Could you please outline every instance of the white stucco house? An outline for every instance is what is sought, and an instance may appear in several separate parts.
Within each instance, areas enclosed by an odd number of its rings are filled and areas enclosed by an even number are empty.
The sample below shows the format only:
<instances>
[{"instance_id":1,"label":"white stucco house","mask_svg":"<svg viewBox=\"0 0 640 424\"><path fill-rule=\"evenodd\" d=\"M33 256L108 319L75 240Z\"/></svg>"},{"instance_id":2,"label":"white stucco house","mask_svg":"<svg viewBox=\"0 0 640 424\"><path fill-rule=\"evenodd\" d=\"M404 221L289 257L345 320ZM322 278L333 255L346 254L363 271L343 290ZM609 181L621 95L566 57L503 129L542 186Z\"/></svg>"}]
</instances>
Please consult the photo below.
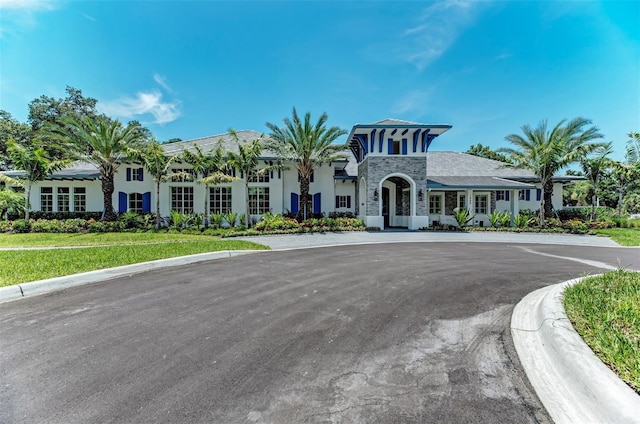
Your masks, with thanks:
<instances>
[{"instance_id":1,"label":"white stucco house","mask_svg":"<svg viewBox=\"0 0 640 424\"><path fill-rule=\"evenodd\" d=\"M450 129L451 125L432 125L392 119L387 119L371 124L355 124L348 136L345 158L316 168L310 183L310 194L313 199L313 213L350 212L364 220L367 226L384 228L397 227L416 229L436 224L454 224L453 209L465 207L475 214L473 225L488 226L487 216L494 210L509 211L516 215L522 209L537 210L540 206L541 187L538 180L530 171L510 168L499 162L462 153L430 150L432 142ZM33 211L65 212L102 211L103 203L99 172L92 164L78 163L56 173L33 186L30 202ZM170 181L162 183L160 191L160 213L166 217L172 211L204 213L205 195L210 213L245 212L244 190L245 176L234 173L238 181L209 187L208 191L196 181ZM267 211L276 214L299 211L299 182L297 172L291 163L289 169L267 173L248 182L251 217L258 218ZM155 183L142 167L134 163L121 165L115 175L113 202L116 211L155 212ZM229 133L163 145L168 154L177 154L196 145L206 151L220 143L226 149L236 149L236 142ZM554 209L562 208L562 185L577 179L569 176L554 177ZM250 130L236 132L241 143L260 138L261 133ZM261 160L265 166L275 161L276 157L266 149ZM189 171L189 164L176 162L173 171ZM9 176L18 176L20 171L4 171Z\"/></svg>"}]
</instances>

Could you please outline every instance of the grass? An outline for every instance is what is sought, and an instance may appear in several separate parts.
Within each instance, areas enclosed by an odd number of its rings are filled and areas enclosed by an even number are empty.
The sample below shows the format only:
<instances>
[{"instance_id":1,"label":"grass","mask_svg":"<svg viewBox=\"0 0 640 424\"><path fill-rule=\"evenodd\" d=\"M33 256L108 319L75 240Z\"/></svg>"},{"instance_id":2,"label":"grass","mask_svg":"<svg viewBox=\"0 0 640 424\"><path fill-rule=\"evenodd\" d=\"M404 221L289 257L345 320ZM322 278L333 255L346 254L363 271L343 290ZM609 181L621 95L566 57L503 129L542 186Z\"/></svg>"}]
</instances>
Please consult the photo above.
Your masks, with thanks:
<instances>
[{"instance_id":1,"label":"grass","mask_svg":"<svg viewBox=\"0 0 640 424\"><path fill-rule=\"evenodd\" d=\"M599 358L613 370L624 381L640 394L640 273L623 270L619 270L586 279L566 290L563 301L566 312L574 327Z\"/></svg>"},{"instance_id":2,"label":"grass","mask_svg":"<svg viewBox=\"0 0 640 424\"><path fill-rule=\"evenodd\" d=\"M269 249L262 245L239 240L221 240L198 236L197 240L183 240L179 243L147 244L138 245L128 244L103 247L92 247L77 249L64 249L0 251L0 286L7 286L26 282L112 267L192 254L229 250L243 250L247 249L264 250ZM52 243L56 242L55 238L47 239Z\"/></svg>"},{"instance_id":3,"label":"grass","mask_svg":"<svg viewBox=\"0 0 640 424\"><path fill-rule=\"evenodd\" d=\"M75 233L71 234L51 233L4 234L0 234L0 247L10 248L13 247L49 247L72 246L113 245L155 243L172 243L190 241L212 241L212 236L179 234L159 233L150 232L144 233L131 233L124 232L120 233Z\"/></svg>"},{"instance_id":4,"label":"grass","mask_svg":"<svg viewBox=\"0 0 640 424\"><path fill-rule=\"evenodd\" d=\"M640 228L610 228L609 229L605 229L591 230L594 234L608 236L613 240L619 244L623 246L640 246Z\"/></svg>"}]
</instances>

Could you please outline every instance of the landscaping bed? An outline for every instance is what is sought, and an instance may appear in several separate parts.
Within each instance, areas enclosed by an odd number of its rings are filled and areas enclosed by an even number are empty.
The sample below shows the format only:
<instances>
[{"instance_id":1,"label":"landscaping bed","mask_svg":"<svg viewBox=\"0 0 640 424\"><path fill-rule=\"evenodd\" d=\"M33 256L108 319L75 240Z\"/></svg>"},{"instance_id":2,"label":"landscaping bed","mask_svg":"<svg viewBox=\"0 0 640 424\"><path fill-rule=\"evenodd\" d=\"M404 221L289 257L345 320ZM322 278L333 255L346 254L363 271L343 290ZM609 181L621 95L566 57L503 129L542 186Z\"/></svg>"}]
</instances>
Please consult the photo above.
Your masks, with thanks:
<instances>
[{"instance_id":1,"label":"landscaping bed","mask_svg":"<svg viewBox=\"0 0 640 424\"><path fill-rule=\"evenodd\" d=\"M597 356L631 387L640 394L640 273L626 270L617 270L598 276L587 278L565 290L563 301L567 315L576 330Z\"/></svg>"}]
</instances>

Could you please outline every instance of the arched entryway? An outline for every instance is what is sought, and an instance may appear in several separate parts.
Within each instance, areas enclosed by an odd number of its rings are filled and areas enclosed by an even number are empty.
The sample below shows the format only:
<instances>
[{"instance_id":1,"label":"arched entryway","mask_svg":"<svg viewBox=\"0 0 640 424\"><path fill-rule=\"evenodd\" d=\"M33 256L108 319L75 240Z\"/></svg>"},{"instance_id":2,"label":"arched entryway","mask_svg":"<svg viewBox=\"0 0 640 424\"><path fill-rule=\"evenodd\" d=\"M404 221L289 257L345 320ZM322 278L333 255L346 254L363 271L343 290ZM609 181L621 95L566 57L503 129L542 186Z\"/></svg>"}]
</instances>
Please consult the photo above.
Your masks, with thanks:
<instances>
[{"instance_id":1,"label":"arched entryway","mask_svg":"<svg viewBox=\"0 0 640 424\"><path fill-rule=\"evenodd\" d=\"M409 177L400 173L387 175L379 184L379 192L381 193L380 210L380 214L383 218L384 228L409 228L411 225L411 218L415 213L415 182Z\"/></svg>"}]
</instances>

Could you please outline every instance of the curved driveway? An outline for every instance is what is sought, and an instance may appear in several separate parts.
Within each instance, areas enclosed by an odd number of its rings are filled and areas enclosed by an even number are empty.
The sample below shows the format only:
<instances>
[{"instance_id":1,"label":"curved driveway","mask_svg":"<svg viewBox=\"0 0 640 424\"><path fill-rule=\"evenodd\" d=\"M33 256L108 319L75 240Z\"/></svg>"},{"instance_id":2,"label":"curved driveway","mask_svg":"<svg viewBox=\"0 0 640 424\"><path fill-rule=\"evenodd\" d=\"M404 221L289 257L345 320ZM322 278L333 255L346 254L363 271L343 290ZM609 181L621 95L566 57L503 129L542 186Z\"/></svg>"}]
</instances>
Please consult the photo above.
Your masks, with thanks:
<instances>
[{"instance_id":1,"label":"curved driveway","mask_svg":"<svg viewBox=\"0 0 640 424\"><path fill-rule=\"evenodd\" d=\"M215 422L226 423L361 422L366 423L455 422L549 422L548 416L526 380L512 345L508 322L514 305L526 294L540 287L619 265L640 269L640 250L604 247L499 243L425 242L341 246L265 252L150 272L0 304L0 422Z\"/></svg>"}]
</instances>

